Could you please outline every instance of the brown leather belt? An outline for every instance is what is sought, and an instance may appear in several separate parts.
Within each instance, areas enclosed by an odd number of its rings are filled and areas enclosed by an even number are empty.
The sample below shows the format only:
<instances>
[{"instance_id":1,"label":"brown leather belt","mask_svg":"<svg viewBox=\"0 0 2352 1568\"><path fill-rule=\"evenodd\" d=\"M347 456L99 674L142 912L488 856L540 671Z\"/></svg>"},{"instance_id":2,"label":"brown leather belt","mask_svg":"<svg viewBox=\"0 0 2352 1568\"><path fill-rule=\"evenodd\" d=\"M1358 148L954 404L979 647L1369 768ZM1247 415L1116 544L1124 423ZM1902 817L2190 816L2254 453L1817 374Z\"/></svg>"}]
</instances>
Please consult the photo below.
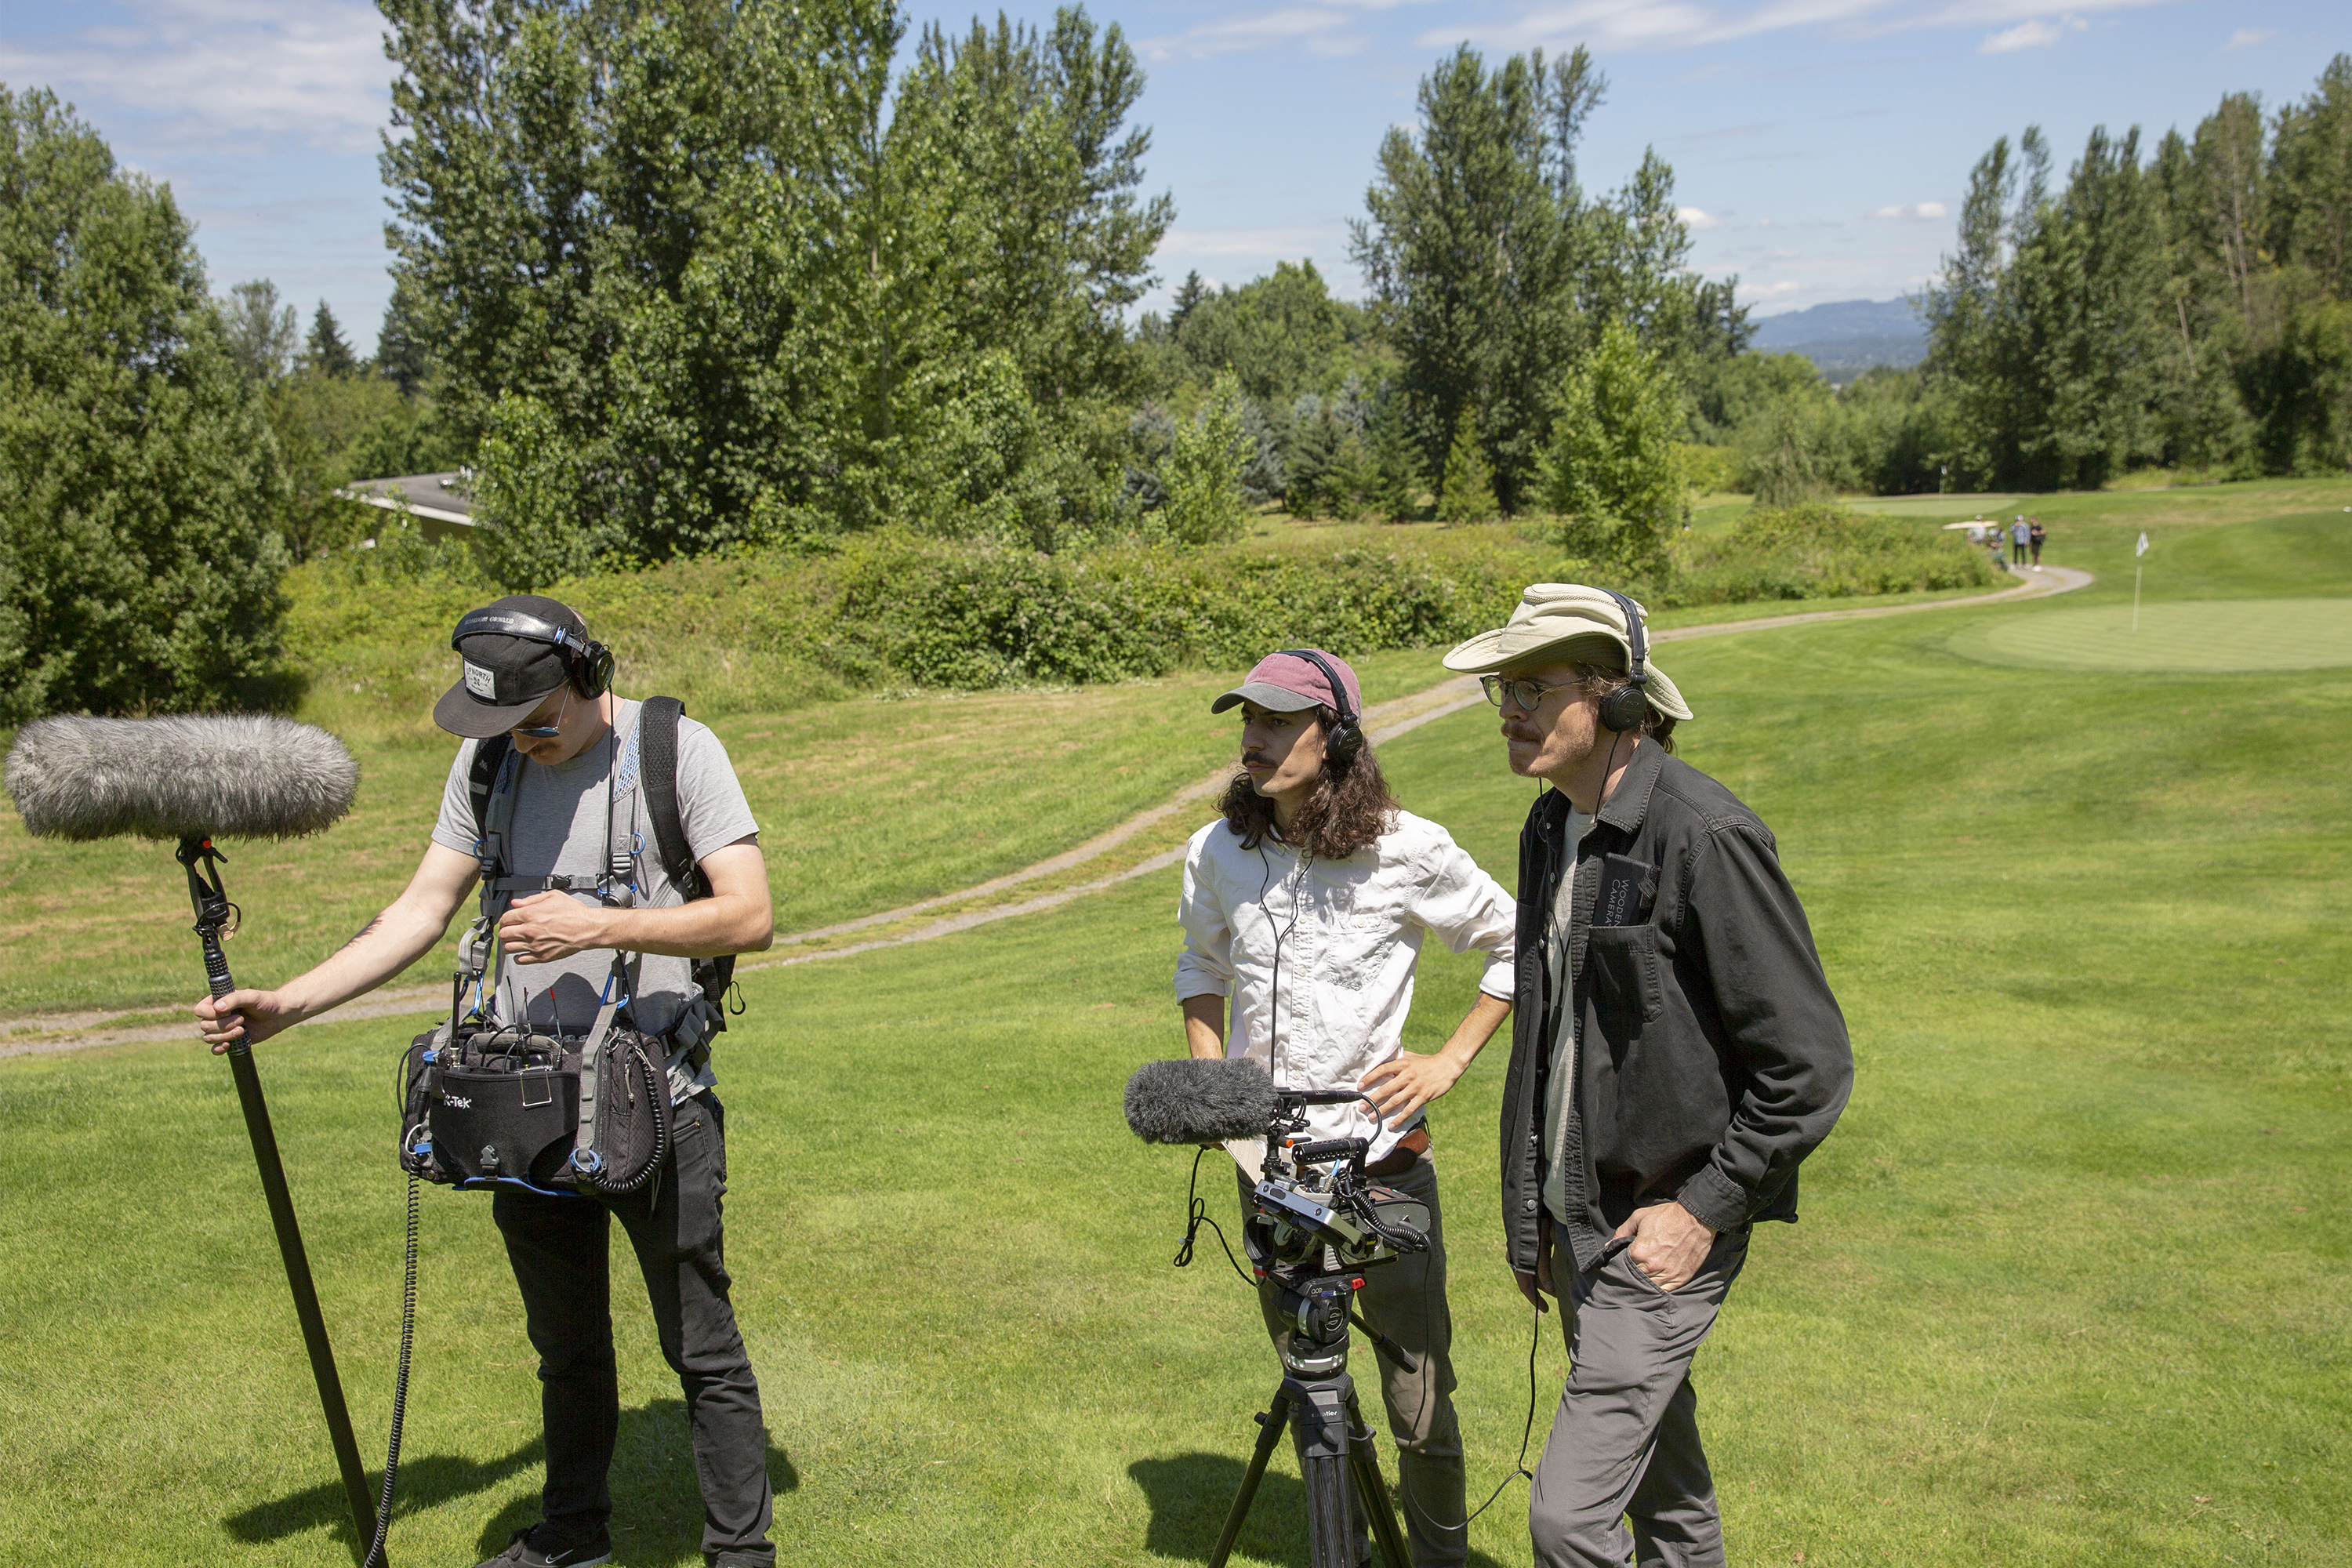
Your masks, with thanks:
<instances>
[{"instance_id":1,"label":"brown leather belt","mask_svg":"<svg viewBox=\"0 0 2352 1568\"><path fill-rule=\"evenodd\" d=\"M1390 1153L1364 1166L1366 1174L1377 1177L1392 1176L1411 1169L1432 1144L1426 1123L1415 1127L1401 1138Z\"/></svg>"}]
</instances>

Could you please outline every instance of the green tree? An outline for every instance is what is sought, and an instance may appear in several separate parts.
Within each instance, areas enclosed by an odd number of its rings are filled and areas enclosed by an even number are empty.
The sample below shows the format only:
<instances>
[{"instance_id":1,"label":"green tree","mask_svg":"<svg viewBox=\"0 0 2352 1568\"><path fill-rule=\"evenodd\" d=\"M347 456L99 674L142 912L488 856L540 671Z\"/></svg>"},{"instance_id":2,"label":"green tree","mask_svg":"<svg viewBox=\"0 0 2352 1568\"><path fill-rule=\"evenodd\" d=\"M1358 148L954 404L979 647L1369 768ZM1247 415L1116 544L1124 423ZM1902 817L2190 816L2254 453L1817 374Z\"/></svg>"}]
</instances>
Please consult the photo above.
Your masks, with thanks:
<instances>
[{"instance_id":1,"label":"green tree","mask_svg":"<svg viewBox=\"0 0 2352 1568\"><path fill-rule=\"evenodd\" d=\"M1436 506L1437 520L1453 524L1492 521L1500 510L1496 495L1493 472L1487 461L1481 438L1479 409L1475 403L1464 405L1446 459Z\"/></svg>"},{"instance_id":2,"label":"green tree","mask_svg":"<svg viewBox=\"0 0 2352 1568\"><path fill-rule=\"evenodd\" d=\"M1421 515L1425 481L1420 447L1412 428L1406 397L1400 387L1390 382L1372 399L1365 425L1366 479L1365 499L1373 510L1390 521L1405 521Z\"/></svg>"},{"instance_id":3,"label":"green tree","mask_svg":"<svg viewBox=\"0 0 2352 1568\"><path fill-rule=\"evenodd\" d=\"M1665 544L1685 500L1675 447L1685 422L1673 380L1657 354L1644 349L1628 323L1614 320L1605 326L1592 353L1571 368L1561 387L1558 421L1539 461L1543 500L1561 520L1561 542L1571 552L1640 572L1654 572L1664 568Z\"/></svg>"},{"instance_id":4,"label":"green tree","mask_svg":"<svg viewBox=\"0 0 2352 1568\"><path fill-rule=\"evenodd\" d=\"M338 321L325 300L321 298L306 341L303 360L307 366L327 375L340 377L351 375L358 367L358 360L342 334Z\"/></svg>"},{"instance_id":5,"label":"green tree","mask_svg":"<svg viewBox=\"0 0 2352 1568\"><path fill-rule=\"evenodd\" d=\"M1353 225L1351 252L1370 284L1384 332L1402 362L1402 379L1426 468L1446 463L1463 408L1475 402L1498 499L1506 510L1518 510L1534 491L1538 454L1551 430L1559 369L1592 345L1603 322L1622 319L1677 372L1739 351L1748 333L1744 311L1733 302L1734 279L1710 285L1687 268L1690 236L1674 204L1672 169L1651 152L1623 189L1598 202L1585 196L1576 163L1583 125L1603 98L1606 83L1581 46L1567 58L1513 57L1489 73L1480 54L1464 45L1421 81L1418 132L1391 129L1381 147L1379 172L1366 196L1367 218Z\"/></svg>"},{"instance_id":6,"label":"green tree","mask_svg":"<svg viewBox=\"0 0 2352 1568\"><path fill-rule=\"evenodd\" d=\"M291 304L282 304L276 285L266 279L234 285L228 299L220 303L220 313L228 342L247 378L261 384L271 384L291 370L300 341L297 314Z\"/></svg>"},{"instance_id":7,"label":"green tree","mask_svg":"<svg viewBox=\"0 0 2352 1568\"><path fill-rule=\"evenodd\" d=\"M1993 486L2041 489L2096 485L2160 451L2158 310L2164 300L2161 235L2153 184L2139 166L2137 129L2117 141L2095 128L2062 194L2049 193L2047 145L2034 127L2021 139L2023 185L2020 191L2004 138L1977 167L1963 211L1960 256L1947 258L1944 282L1928 292L1932 365L1958 393L1965 467Z\"/></svg>"},{"instance_id":8,"label":"green tree","mask_svg":"<svg viewBox=\"0 0 2352 1568\"><path fill-rule=\"evenodd\" d=\"M1241 479L1253 450L1244 428L1244 400L1235 377L1227 372L1217 378L1209 396L1193 418L1176 424L1172 449L1161 474L1167 498L1162 510L1165 529L1179 542L1196 545L1226 542L1242 536L1247 519Z\"/></svg>"},{"instance_id":9,"label":"green tree","mask_svg":"<svg viewBox=\"0 0 2352 1568\"><path fill-rule=\"evenodd\" d=\"M0 721L16 723L47 711L142 712L226 707L266 699L278 655L284 552L273 527L287 485L247 363L210 300L190 227L166 189L118 168L105 142L46 91L0 92Z\"/></svg>"},{"instance_id":10,"label":"green tree","mask_svg":"<svg viewBox=\"0 0 2352 1568\"><path fill-rule=\"evenodd\" d=\"M989 381L986 355L1007 353L1053 438L1038 449L1117 465L1101 404L1132 390L1137 363L1120 320L1143 288L1169 205L1137 196L1148 135L1123 126L1142 79L1121 34L1066 9L1045 33L1003 23L961 38L929 31L901 77L892 68L905 23L891 0L656 0L636 6L578 6L561 0L383 0L398 77L382 165L394 201L395 300L406 340L431 344L435 391L458 436L517 461L525 432L552 431L567 453L485 496L533 498L535 533L562 519L602 550L609 520L621 519L629 554L650 559L764 538L775 519L859 528L908 510L950 526L961 513L909 491L940 471L925 453L948 409L932 393ZM1058 498L1064 513L1094 509L1105 488L1090 469Z\"/></svg>"}]
</instances>

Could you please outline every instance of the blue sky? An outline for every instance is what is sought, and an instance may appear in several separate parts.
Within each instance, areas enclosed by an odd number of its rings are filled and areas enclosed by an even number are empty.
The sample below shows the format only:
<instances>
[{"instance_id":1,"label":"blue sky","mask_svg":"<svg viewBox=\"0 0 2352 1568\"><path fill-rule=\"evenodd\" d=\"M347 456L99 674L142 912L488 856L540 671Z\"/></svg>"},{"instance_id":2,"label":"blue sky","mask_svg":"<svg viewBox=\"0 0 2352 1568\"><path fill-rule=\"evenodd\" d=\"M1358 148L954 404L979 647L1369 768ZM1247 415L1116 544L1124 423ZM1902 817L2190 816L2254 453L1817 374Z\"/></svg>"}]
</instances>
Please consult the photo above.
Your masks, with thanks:
<instances>
[{"instance_id":1,"label":"blue sky","mask_svg":"<svg viewBox=\"0 0 2352 1568\"><path fill-rule=\"evenodd\" d=\"M1743 299L1761 316L1832 300L1887 297L1920 287L1948 247L1969 167L1996 137L2038 121L2070 159L2094 125L2190 128L2226 90L2257 90L2270 105L2303 96L2332 54L2352 48L2352 9L2338 0L2093 0L2060 6L2032 0L1368 0L1096 4L1093 15L1123 26L1150 76L1137 118L1153 129L1149 189L1172 192L1179 216L1157 261L1169 287L1192 268L1216 282L1240 283L1285 258L1312 257L1346 295L1359 289L1345 245L1386 129L1413 123L1416 83L1433 61L1465 38L1491 55L1589 44L1611 80L1608 100L1591 121L1582 165L1589 188L1615 186L1653 144L1672 163L1704 270L1740 275ZM215 289L266 275L305 310L327 298L362 350L371 349L387 293L376 155L388 76L373 7L349 0L129 0L39 5L0 0L0 82L52 87L108 138L123 162L169 184L194 219ZM923 5L911 17L967 26L972 10ZM1012 15L1043 21L1051 5L1023 4Z\"/></svg>"}]
</instances>

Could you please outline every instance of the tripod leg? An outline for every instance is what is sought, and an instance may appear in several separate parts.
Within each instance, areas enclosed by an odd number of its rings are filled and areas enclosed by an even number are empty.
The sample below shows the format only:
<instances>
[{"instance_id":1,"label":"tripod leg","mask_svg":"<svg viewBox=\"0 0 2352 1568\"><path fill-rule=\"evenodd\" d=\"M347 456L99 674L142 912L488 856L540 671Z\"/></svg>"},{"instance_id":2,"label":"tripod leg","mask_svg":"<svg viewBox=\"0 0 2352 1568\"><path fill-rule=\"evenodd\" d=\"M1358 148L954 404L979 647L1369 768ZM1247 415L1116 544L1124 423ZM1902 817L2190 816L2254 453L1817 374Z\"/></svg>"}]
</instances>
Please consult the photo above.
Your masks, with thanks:
<instances>
[{"instance_id":1,"label":"tripod leg","mask_svg":"<svg viewBox=\"0 0 2352 1568\"><path fill-rule=\"evenodd\" d=\"M231 1045L227 1053L298 1316L355 1527L354 1555L366 1552L377 1528L374 1510L268 1110L248 1043L241 1037ZM216 999L235 988L215 935L202 932L211 992Z\"/></svg>"},{"instance_id":2,"label":"tripod leg","mask_svg":"<svg viewBox=\"0 0 2352 1568\"><path fill-rule=\"evenodd\" d=\"M1301 1461L1307 1500L1310 1568L1358 1568L1356 1558L1358 1527L1349 1477L1354 1467L1353 1455L1325 1454L1303 1457Z\"/></svg>"},{"instance_id":3,"label":"tripod leg","mask_svg":"<svg viewBox=\"0 0 2352 1568\"><path fill-rule=\"evenodd\" d=\"M1262 1421L1262 1428L1251 1460L1245 1471L1224 1525L1208 1563L1208 1568L1223 1568L1249 1511L1271 1455L1280 1440L1290 1415L1290 1400L1278 1390Z\"/></svg>"},{"instance_id":4,"label":"tripod leg","mask_svg":"<svg viewBox=\"0 0 2352 1568\"><path fill-rule=\"evenodd\" d=\"M1362 1419L1351 1390L1347 1405L1350 1441L1349 1458L1351 1474L1379 1550L1388 1568L1411 1568L1410 1554L1378 1465L1373 1435Z\"/></svg>"}]
</instances>

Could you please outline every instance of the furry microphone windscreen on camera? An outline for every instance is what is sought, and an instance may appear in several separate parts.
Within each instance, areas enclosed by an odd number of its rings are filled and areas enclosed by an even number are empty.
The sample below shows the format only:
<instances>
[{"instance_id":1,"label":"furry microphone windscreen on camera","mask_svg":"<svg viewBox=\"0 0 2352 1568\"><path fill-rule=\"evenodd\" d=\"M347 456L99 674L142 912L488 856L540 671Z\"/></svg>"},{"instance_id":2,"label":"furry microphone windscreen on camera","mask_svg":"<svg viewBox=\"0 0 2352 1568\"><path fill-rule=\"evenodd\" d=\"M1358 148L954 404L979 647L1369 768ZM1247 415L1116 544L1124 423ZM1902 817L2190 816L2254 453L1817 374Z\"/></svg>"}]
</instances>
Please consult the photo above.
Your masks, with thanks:
<instances>
[{"instance_id":1,"label":"furry microphone windscreen on camera","mask_svg":"<svg viewBox=\"0 0 2352 1568\"><path fill-rule=\"evenodd\" d=\"M1174 1144L1219 1143L1234 1140L1263 1138L1277 1110L1276 1089L1264 1068L1251 1059L1183 1059L1150 1061L1132 1075L1125 1091L1125 1113L1132 1131L1147 1142Z\"/></svg>"},{"instance_id":2,"label":"furry microphone windscreen on camera","mask_svg":"<svg viewBox=\"0 0 2352 1568\"><path fill-rule=\"evenodd\" d=\"M289 837L321 831L349 812L357 788L358 764L339 739L316 727L266 715L184 715L136 720L68 716L39 720L23 728L5 762L5 784L32 834L82 841L127 835L166 840L192 837Z\"/></svg>"}]
</instances>

